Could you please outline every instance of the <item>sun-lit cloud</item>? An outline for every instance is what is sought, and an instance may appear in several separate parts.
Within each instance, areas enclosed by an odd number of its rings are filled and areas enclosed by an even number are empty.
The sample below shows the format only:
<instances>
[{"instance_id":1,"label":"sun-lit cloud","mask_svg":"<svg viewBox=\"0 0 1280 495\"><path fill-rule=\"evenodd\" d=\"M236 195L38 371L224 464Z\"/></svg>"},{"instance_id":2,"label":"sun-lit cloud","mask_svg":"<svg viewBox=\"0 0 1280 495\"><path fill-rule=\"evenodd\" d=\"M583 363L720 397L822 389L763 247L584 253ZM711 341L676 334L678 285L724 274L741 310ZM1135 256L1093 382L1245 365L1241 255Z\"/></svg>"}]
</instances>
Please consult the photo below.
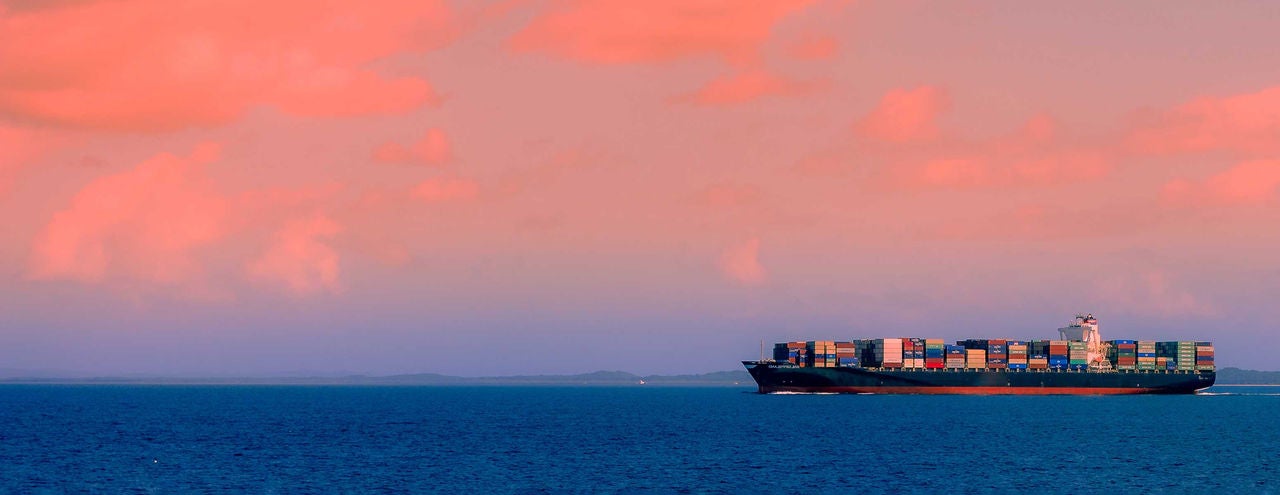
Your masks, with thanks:
<instances>
[{"instance_id":1,"label":"sun-lit cloud","mask_svg":"<svg viewBox=\"0 0 1280 495\"><path fill-rule=\"evenodd\" d=\"M1255 154L1280 152L1280 85L1256 92L1222 97L1210 96L1198 98L1169 110L1156 112L1143 117L1138 128L1128 136L1128 143L1135 150L1150 153L1170 153L1224 150Z\"/></svg>"},{"instance_id":2,"label":"sun-lit cloud","mask_svg":"<svg viewBox=\"0 0 1280 495\"><path fill-rule=\"evenodd\" d=\"M0 199L7 194L20 171L29 166L32 161L55 146L58 140L42 132L24 128L0 125Z\"/></svg>"},{"instance_id":3,"label":"sun-lit cloud","mask_svg":"<svg viewBox=\"0 0 1280 495\"><path fill-rule=\"evenodd\" d=\"M122 290L135 295L163 292L173 297L197 299L224 299L237 293L239 279L218 272L228 263L244 265L246 278L299 295L340 291L337 250L328 243L342 230L337 222L317 208L335 207L334 201L344 185L332 182L295 187L273 187L231 192L213 180L208 168L227 164L220 159L220 146L212 143L199 145L186 156L161 153L126 170L98 178L80 189L65 208L53 214L32 243L27 272L29 279L44 281L70 281Z\"/></svg>"},{"instance_id":4,"label":"sun-lit cloud","mask_svg":"<svg viewBox=\"0 0 1280 495\"><path fill-rule=\"evenodd\" d=\"M373 157L376 161L384 163L417 163L431 165L440 165L449 161L452 157L452 147L447 137L443 131L437 128L431 128L420 139L408 146L393 141L385 143L374 150Z\"/></svg>"},{"instance_id":5,"label":"sun-lit cloud","mask_svg":"<svg viewBox=\"0 0 1280 495\"><path fill-rule=\"evenodd\" d=\"M1147 316L1167 318L1195 316L1212 316L1219 312L1214 304L1179 286L1174 277L1165 270L1154 269L1141 272L1108 276L1099 281L1096 295L1100 304L1113 308L1118 311Z\"/></svg>"},{"instance_id":6,"label":"sun-lit cloud","mask_svg":"<svg viewBox=\"0 0 1280 495\"><path fill-rule=\"evenodd\" d=\"M883 95L877 106L867 115L855 124L855 130L859 136L871 139L896 143L926 141L937 137L939 132L937 121L939 116L950 108L950 98L941 88L934 86L920 86L912 89L894 89Z\"/></svg>"},{"instance_id":7,"label":"sun-lit cloud","mask_svg":"<svg viewBox=\"0 0 1280 495\"><path fill-rule=\"evenodd\" d=\"M77 193L66 208L56 213L35 240L28 270L29 278L45 280L70 280L92 283L119 282L127 284L143 283L162 286L202 289L205 273L196 251L210 246L227 235L231 205L205 176L203 168L218 158L217 145L207 144L198 147L187 156L160 154L126 171L95 180Z\"/></svg>"},{"instance_id":8,"label":"sun-lit cloud","mask_svg":"<svg viewBox=\"0 0 1280 495\"><path fill-rule=\"evenodd\" d=\"M788 46L788 53L795 58L803 60L826 60L834 58L837 54L839 49L839 45L835 37L828 35L819 35L810 33L796 40Z\"/></svg>"},{"instance_id":9,"label":"sun-lit cloud","mask_svg":"<svg viewBox=\"0 0 1280 495\"><path fill-rule=\"evenodd\" d=\"M1280 195L1280 160L1253 160L1240 163L1229 169L1200 181L1181 178L1166 183L1162 190L1163 198L1168 202L1176 204L1205 204L1252 205L1273 203Z\"/></svg>"},{"instance_id":10,"label":"sun-lit cloud","mask_svg":"<svg viewBox=\"0 0 1280 495\"><path fill-rule=\"evenodd\" d=\"M716 184L707 187L697 192L696 197L697 202L704 205L714 207L736 207L754 204L760 201L763 195L762 191L758 187L751 185L723 184Z\"/></svg>"},{"instance_id":11,"label":"sun-lit cloud","mask_svg":"<svg viewBox=\"0 0 1280 495\"><path fill-rule=\"evenodd\" d=\"M1111 173L1116 159L1114 151L1103 146L1078 143L1061 138L1057 123L1047 116L1037 115L1029 119L1019 128L1008 134L979 139L965 138L957 133L945 142L928 147L890 148L878 151L877 160L890 164L883 173L890 186L908 189L970 189L1039 187L1101 180ZM906 119L915 123L901 128L912 131L895 131L888 133L902 139L931 139L924 136L937 136L940 131L930 119ZM810 156L802 165L808 170L832 161L831 156L822 161ZM889 108L882 105L876 112ZM885 128L900 128L895 124Z\"/></svg>"},{"instance_id":12,"label":"sun-lit cloud","mask_svg":"<svg viewBox=\"0 0 1280 495\"><path fill-rule=\"evenodd\" d=\"M342 116L404 112L440 100L432 86L420 77L380 72L371 63L396 53L422 51L437 46L453 34L452 13L443 0L348 3L217 1L182 1L125 0L56 3L45 8L16 10L0 18L0 115L18 121L113 130L167 130L226 123L255 106L266 105L299 116Z\"/></svg>"},{"instance_id":13,"label":"sun-lit cloud","mask_svg":"<svg viewBox=\"0 0 1280 495\"><path fill-rule=\"evenodd\" d=\"M246 271L252 279L272 285L282 287L294 295L305 296L324 292L333 293L341 292L340 275L340 255L331 244L333 238L342 232L342 227L332 219L322 213L310 217L293 220L275 232L268 247L256 258L247 264Z\"/></svg>"},{"instance_id":14,"label":"sun-lit cloud","mask_svg":"<svg viewBox=\"0 0 1280 495\"><path fill-rule=\"evenodd\" d=\"M757 236L738 244L731 246L724 250L719 259L719 266L723 275L730 280L745 286L757 286L765 284L768 280L768 273L759 260L760 240Z\"/></svg>"},{"instance_id":15,"label":"sun-lit cloud","mask_svg":"<svg viewBox=\"0 0 1280 495\"><path fill-rule=\"evenodd\" d=\"M468 179L455 178L441 179L436 178L423 181L414 187L410 193L413 198L421 201L430 203L472 199L479 194L479 187L476 182Z\"/></svg>"},{"instance_id":16,"label":"sun-lit cloud","mask_svg":"<svg viewBox=\"0 0 1280 495\"><path fill-rule=\"evenodd\" d=\"M572 0L558 2L547 12L534 19L529 25L510 40L510 47L519 52L544 52L583 62L605 64L632 63L658 63L693 57L713 57L735 65L752 65L758 60L760 47L770 36L773 25L786 16L815 2L808 0L791 0L746 3L730 0L660 0L641 2L622 0Z\"/></svg>"},{"instance_id":17,"label":"sun-lit cloud","mask_svg":"<svg viewBox=\"0 0 1280 495\"><path fill-rule=\"evenodd\" d=\"M732 105L756 100L765 97L809 95L823 90L830 84L825 81L802 81L789 79L761 70L754 70L730 75L710 81L703 87L693 93L675 98L676 102L688 102L701 105Z\"/></svg>"},{"instance_id":18,"label":"sun-lit cloud","mask_svg":"<svg viewBox=\"0 0 1280 495\"><path fill-rule=\"evenodd\" d=\"M1103 179L1112 169L1110 158L1103 153L1091 151L1044 151L1040 153L1009 153L989 148L979 148L952 156L931 159L919 164L905 164L893 172L896 184L901 187L916 189L964 189L1048 186Z\"/></svg>"}]
</instances>

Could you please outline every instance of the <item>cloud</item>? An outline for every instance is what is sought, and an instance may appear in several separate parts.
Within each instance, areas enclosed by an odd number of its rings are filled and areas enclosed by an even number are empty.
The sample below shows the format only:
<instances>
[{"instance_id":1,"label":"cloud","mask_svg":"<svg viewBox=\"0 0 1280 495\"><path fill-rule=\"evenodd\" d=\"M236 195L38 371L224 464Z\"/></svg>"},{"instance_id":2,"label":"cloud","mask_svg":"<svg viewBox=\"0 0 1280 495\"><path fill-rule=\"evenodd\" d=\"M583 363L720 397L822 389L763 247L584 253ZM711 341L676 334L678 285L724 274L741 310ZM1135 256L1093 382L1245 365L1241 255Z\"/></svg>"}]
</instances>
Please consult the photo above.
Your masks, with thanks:
<instances>
[{"instance_id":1,"label":"cloud","mask_svg":"<svg viewBox=\"0 0 1280 495\"><path fill-rule=\"evenodd\" d=\"M674 101L694 103L700 105L732 105L757 100L765 97L786 96L801 96L811 94L825 89L829 83L825 81L800 81L783 78L761 70L751 70L712 80L694 93L675 98Z\"/></svg>"},{"instance_id":2,"label":"cloud","mask_svg":"<svg viewBox=\"0 0 1280 495\"><path fill-rule=\"evenodd\" d=\"M882 173L890 188L967 190L972 189L1011 189L1048 186L1100 180L1108 176L1113 168L1113 154L1108 148L1081 144L1059 136L1056 123L1046 116L1034 116L1019 129L1008 135L978 140L949 139L945 141L908 149L888 148L879 149L879 159L889 165ZM809 164L804 170L812 169L815 165Z\"/></svg>"},{"instance_id":3,"label":"cloud","mask_svg":"<svg viewBox=\"0 0 1280 495\"><path fill-rule=\"evenodd\" d=\"M413 198L426 202L441 202L472 199L478 195L479 191L478 184L468 179L453 178L449 179L428 179L416 185L410 193Z\"/></svg>"},{"instance_id":4,"label":"cloud","mask_svg":"<svg viewBox=\"0 0 1280 495\"><path fill-rule=\"evenodd\" d=\"M257 105L271 105L291 114L307 116L342 116L404 112L439 100L429 83L421 78L382 73L371 68L373 63L396 53L426 50L440 45L454 32L452 13L443 0L355 3L216 1L171 1L125 0L65 2L44 8L18 10L0 17L0 115L16 120L101 129L155 131L227 123Z\"/></svg>"},{"instance_id":5,"label":"cloud","mask_svg":"<svg viewBox=\"0 0 1280 495\"><path fill-rule=\"evenodd\" d=\"M765 284L769 278L767 272L759 260L760 238L754 237L740 244L729 247L722 254L719 261L719 266L723 275L730 280L746 286L757 286Z\"/></svg>"},{"instance_id":6,"label":"cloud","mask_svg":"<svg viewBox=\"0 0 1280 495\"><path fill-rule=\"evenodd\" d=\"M773 27L779 20L812 4L813 0L788 0L765 2L742 2L731 0L658 0L642 2L623 0L578 0L557 2L555 7L535 19L508 42L516 52L543 52L586 63L606 64L659 63L695 57L715 57L737 66L753 65L758 59L760 46L770 35Z\"/></svg>"},{"instance_id":7,"label":"cloud","mask_svg":"<svg viewBox=\"0 0 1280 495\"><path fill-rule=\"evenodd\" d=\"M1217 314L1218 310L1214 305L1202 300L1188 291L1176 287L1168 273L1162 270L1149 270L1142 273L1117 276L1100 281L1098 288L1098 295L1103 303L1120 311L1136 314L1158 317L1210 316Z\"/></svg>"},{"instance_id":8,"label":"cloud","mask_svg":"<svg viewBox=\"0 0 1280 495\"><path fill-rule=\"evenodd\" d=\"M895 89L885 94L875 108L855 125L855 130L858 135L869 139L894 143L903 143L927 141L938 136L937 120L940 114L949 109L950 104L948 96L940 88L933 86L921 86L913 89Z\"/></svg>"},{"instance_id":9,"label":"cloud","mask_svg":"<svg viewBox=\"0 0 1280 495\"><path fill-rule=\"evenodd\" d=\"M210 178L205 168L220 161L220 146L210 143L197 146L185 157L162 152L126 171L100 177L83 187L63 210L56 212L33 241L26 275L32 280L64 280L109 287L136 296L159 290L174 297L200 299L223 299L234 296L233 282L222 273L222 267L243 266L245 278L300 295L341 291L338 252L328 243L343 230L325 209L333 209L344 186L336 181L307 186L260 188L237 192L222 191Z\"/></svg>"},{"instance_id":10,"label":"cloud","mask_svg":"<svg viewBox=\"0 0 1280 495\"><path fill-rule=\"evenodd\" d=\"M1232 205L1265 204L1275 200L1280 189L1280 160L1253 160L1240 163L1225 171L1201 181L1185 179L1176 179L1166 184L1162 191L1162 197L1167 202L1175 204L1215 204Z\"/></svg>"},{"instance_id":11,"label":"cloud","mask_svg":"<svg viewBox=\"0 0 1280 495\"><path fill-rule=\"evenodd\" d=\"M696 194L697 203L713 207L735 207L754 204L761 200L762 194L758 187L748 185L716 184L703 189Z\"/></svg>"},{"instance_id":12,"label":"cloud","mask_svg":"<svg viewBox=\"0 0 1280 495\"><path fill-rule=\"evenodd\" d=\"M793 42L788 48L788 53L793 57L803 60L828 60L834 58L839 50L839 46L835 38L829 35L825 35L808 34Z\"/></svg>"},{"instance_id":13,"label":"cloud","mask_svg":"<svg viewBox=\"0 0 1280 495\"><path fill-rule=\"evenodd\" d=\"M309 218L293 220L275 233L269 247L259 256L247 264L247 273L252 279L282 287L295 295L304 296L325 292L334 293L341 292L342 288L339 282L340 268L340 257L336 250L327 243L342 231L341 226L324 214L317 214Z\"/></svg>"},{"instance_id":14,"label":"cloud","mask_svg":"<svg viewBox=\"0 0 1280 495\"><path fill-rule=\"evenodd\" d=\"M987 148L964 152L957 155L931 159L919 164L905 163L892 172L897 186L912 189L965 189L1039 187L1079 182L1100 180L1108 175L1112 169L1111 161L1104 153L1091 151L1049 150L1036 153L1019 153Z\"/></svg>"},{"instance_id":15,"label":"cloud","mask_svg":"<svg viewBox=\"0 0 1280 495\"><path fill-rule=\"evenodd\" d=\"M1127 139L1129 146L1137 151L1155 154L1223 150L1252 154L1280 152L1280 85L1252 93L1220 97L1202 97L1168 110L1146 115Z\"/></svg>"},{"instance_id":16,"label":"cloud","mask_svg":"<svg viewBox=\"0 0 1280 495\"><path fill-rule=\"evenodd\" d=\"M22 128L0 125L0 198L3 198L10 189L13 182L21 170L29 166L31 162L56 145L57 140L45 133Z\"/></svg>"},{"instance_id":17,"label":"cloud","mask_svg":"<svg viewBox=\"0 0 1280 495\"><path fill-rule=\"evenodd\" d=\"M442 130L435 128L427 130L420 140L407 147L395 142L387 142L376 149L373 154L374 160L384 163L417 163L431 165L440 165L452 159L452 151L450 143Z\"/></svg>"},{"instance_id":18,"label":"cloud","mask_svg":"<svg viewBox=\"0 0 1280 495\"><path fill-rule=\"evenodd\" d=\"M56 213L34 241L28 274L32 279L53 280L62 279L93 283L118 282L130 285L138 283L203 290L205 273L196 253L227 236L230 205L205 177L202 167L218 159L217 145L207 144L196 147L187 157L160 154L127 171L95 180L76 194L67 208Z\"/></svg>"}]
</instances>

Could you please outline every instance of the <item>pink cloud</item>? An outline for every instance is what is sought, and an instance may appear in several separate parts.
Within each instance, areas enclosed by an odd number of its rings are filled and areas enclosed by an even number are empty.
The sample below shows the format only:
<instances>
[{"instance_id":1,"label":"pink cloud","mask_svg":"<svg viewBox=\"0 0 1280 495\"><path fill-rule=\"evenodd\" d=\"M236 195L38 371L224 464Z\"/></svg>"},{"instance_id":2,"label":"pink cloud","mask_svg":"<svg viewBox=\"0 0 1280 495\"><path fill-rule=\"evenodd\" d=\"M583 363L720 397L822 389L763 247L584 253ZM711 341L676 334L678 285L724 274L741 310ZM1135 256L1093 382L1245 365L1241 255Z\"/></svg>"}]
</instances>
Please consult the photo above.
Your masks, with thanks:
<instances>
[{"instance_id":1,"label":"pink cloud","mask_svg":"<svg viewBox=\"0 0 1280 495\"><path fill-rule=\"evenodd\" d=\"M185 157L160 154L127 171L95 180L74 196L69 207L57 213L37 237L33 246L28 274L31 278L47 280L65 279L93 283L115 281L127 284L142 282L163 286L174 286L203 290L205 272L196 252L215 243L227 234L229 204L205 177L202 168L217 159L218 150L216 145L201 145Z\"/></svg>"},{"instance_id":2,"label":"pink cloud","mask_svg":"<svg viewBox=\"0 0 1280 495\"><path fill-rule=\"evenodd\" d=\"M318 183L310 186L261 188L232 193L222 191L210 178L206 168L219 160L219 145L203 144L184 157L161 153L128 170L96 179L77 192L66 208L54 214L32 243L27 274L33 280L66 280L107 287L137 296L156 289L176 297L202 299L233 297L232 280L218 274L224 264L243 265L246 278L299 295L340 291L338 252L328 243L343 229L324 209L331 208L345 187L339 182ZM252 245L266 246L254 256Z\"/></svg>"},{"instance_id":3,"label":"pink cloud","mask_svg":"<svg viewBox=\"0 0 1280 495\"><path fill-rule=\"evenodd\" d=\"M705 188L697 193L696 197L698 202L707 206L720 207L734 207L758 203L763 195L757 187L750 185L717 184Z\"/></svg>"},{"instance_id":4,"label":"pink cloud","mask_svg":"<svg viewBox=\"0 0 1280 495\"><path fill-rule=\"evenodd\" d=\"M467 179L451 178L453 179L428 179L418 184L411 192L411 196L421 201L428 202L440 202L473 199L478 195L479 187L475 182Z\"/></svg>"},{"instance_id":5,"label":"pink cloud","mask_svg":"<svg viewBox=\"0 0 1280 495\"><path fill-rule=\"evenodd\" d=\"M15 127L0 125L0 199L5 196L19 172L29 166L30 162L55 146L57 140L41 132Z\"/></svg>"},{"instance_id":6,"label":"pink cloud","mask_svg":"<svg viewBox=\"0 0 1280 495\"><path fill-rule=\"evenodd\" d=\"M834 58L839 50L839 46L835 38L829 35L822 35L808 34L791 44L788 48L788 53L793 57L804 60L828 60Z\"/></svg>"},{"instance_id":7,"label":"pink cloud","mask_svg":"<svg viewBox=\"0 0 1280 495\"><path fill-rule=\"evenodd\" d=\"M1280 92L1280 85L1253 93L1219 97L1202 97L1172 109L1149 116L1128 138L1128 143L1137 150L1150 153L1166 153L1226 150L1248 153L1272 153L1280 150Z\"/></svg>"},{"instance_id":8,"label":"pink cloud","mask_svg":"<svg viewBox=\"0 0 1280 495\"><path fill-rule=\"evenodd\" d=\"M308 116L339 116L406 111L439 100L428 83L418 77L385 75L370 68L372 63L396 53L425 50L438 45L453 32L451 12L443 1L318 4L312 2L188 1L71 1L46 8L16 11L0 18L0 116L70 126L126 130L164 130L226 123L256 105L272 105L292 114Z\"/></svg>"},{"instance_id":9,"label":"pink cloud","mask_svg":"<svg viewBox=\"0 0 1280 495\"><path fill-rule=\"evenodd\" d=\"M1142 273L1110 277L1099 282L1098 287L1099 300L1104 304L1118 310L1136 314L1160 317L1210 316L1218 313L1217 308L1212 304L1181 288L1177 287L1169 274L1162 270L1149 270Z\"/></svg>"},{"instance_id":10,"label":"pink cloud","mask_svg":"<svg viewBox=\"0 0 1280 495\"><path fill-rule=\"evenodd\" d=\"M341 226L324 214L317 214L309 218L293 220L275 233L269 246L262 254L247 265L247 273L253 279L284 288L295 295L304 296L324 292L337 293L343 290L339 281L340 269L340 258L338 252L328 243L343 230Z\"/></svg>"},{"instance_id":11,"label":"pink cloud","mask_svg":"<svg viewBox=\"0 0 1280 495\"><path fill-rule=\"evenodd\" d=\"M828 84L824 81L800 81L783 78L761 70L751 70L716 79L710 82L694 93L676 98L675 101L683 101L703 105L727 105L743 103L766 97L785 96L799 96L811 94L824 89Z\"/></svg>"},{"instance_id":12,"label":"pink cloud","mask_svg":"<svg viewBox=\"0 0 1280 495\"><path fill-rule=\"evenodd\" d=\"M883 96L876 108L855 125L855 131L862 137L895 143L927 141L938 136L937 118L950 107L949 98L941 89L934 86L922 86L912 89L894 89Z\"/></svg>"},{"instance_id":13,"label":"pink cloud","mask_svg":"<svg viewBox=\"0 0 1280 495\"><path fill-rule=\"evenodd\" d=\"M1264 204L1275 200L1280 189L1280 160L1254 160L1241 163L1223 172L1201 181L1196 181L1185 179L1176 179L1166 184L1163 189L1163 197L1167 202L1188 204Z\"/></svg>"},{"instance_id":14,"label":"pink cloud","mask_svg":"<svg viewBox=\"0 0 1280 495\"><path fill-rule=\"evenodd\" d=\"M773 27L779 20L812 4L813 0L788 0L768 2L741 2L730 0L658 0L642 2L623 0L576 0L557 2L549 12L538 17L509 41L515 51L541 51L584 62L605 64L665 62L685 58L711 56L739 66L755 64L759 57L759 47L770 35Z\"/></svg>"},{"instance_id":15,"label":"pink cloud","mask_svg":"<svg viewBox=\"0 0 1280 495\"><path fill-rule=\"evenodd\" d=\"M746 286L756 286L765 284L769 278L767 272L759 260L760 239L757 237L727 248L722 254L719 261L720 268L724 276L733 281Z\"/></svg>"},{"instance_id":16,"label":"pink cloud","mask_svg":"<svg viewBox=\"0 0 1280 495\"><path fill-rule=\"evenodd\" d=\"M925 151L932 157L903 159L890 170L895 185L911 189L957 189L1034 187L1099 180L1109 175L1113 168L1111 155L1103 149L1074 145L1056 140L1058 132L1056 124L1048 117L1038 116L1030 119L1018 130L1009 136L980 141L950 143L948 147L935 151Z\"/></svg>"},{"instance_id":17,"label":"pink cloud","mask_svg":"<svg viewBox=\"0 0 1280 495\"><path fill-rule=\"evenodd\" d=\"M428 130L420 140L407 147L395 142L387 142L376 149L373 154L375 160L384 163L418 163L432 165L442 164L450 160L452 156L451 146L444 132L439 129L433 128Z\"/></svg>"}]
</instances>

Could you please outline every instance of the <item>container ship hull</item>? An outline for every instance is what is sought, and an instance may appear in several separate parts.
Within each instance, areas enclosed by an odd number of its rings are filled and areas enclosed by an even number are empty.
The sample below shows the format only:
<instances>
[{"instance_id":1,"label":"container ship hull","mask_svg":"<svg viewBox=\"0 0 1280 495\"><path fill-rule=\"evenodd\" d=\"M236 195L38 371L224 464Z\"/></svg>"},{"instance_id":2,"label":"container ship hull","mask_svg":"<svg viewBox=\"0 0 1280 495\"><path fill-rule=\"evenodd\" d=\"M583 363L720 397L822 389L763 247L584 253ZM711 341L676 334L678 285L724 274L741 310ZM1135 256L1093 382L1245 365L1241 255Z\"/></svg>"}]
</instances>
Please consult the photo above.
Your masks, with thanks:
<instances>
[{"instance_id":1,"label":"container ship hull","mask_svg":"<svg viewBox=\"0 0 1280 495\"><path fill-rule=\"evenodd\" d=\"M1086 371L947 369L878 369L855 367L804 367L760 361L742 361L763 393L791 392L810 393L934 394L1011 395L1121 395L1144 394L1191 394L1214 385L1216 377L1215 371Z\"/></svg>"}]
</instances>

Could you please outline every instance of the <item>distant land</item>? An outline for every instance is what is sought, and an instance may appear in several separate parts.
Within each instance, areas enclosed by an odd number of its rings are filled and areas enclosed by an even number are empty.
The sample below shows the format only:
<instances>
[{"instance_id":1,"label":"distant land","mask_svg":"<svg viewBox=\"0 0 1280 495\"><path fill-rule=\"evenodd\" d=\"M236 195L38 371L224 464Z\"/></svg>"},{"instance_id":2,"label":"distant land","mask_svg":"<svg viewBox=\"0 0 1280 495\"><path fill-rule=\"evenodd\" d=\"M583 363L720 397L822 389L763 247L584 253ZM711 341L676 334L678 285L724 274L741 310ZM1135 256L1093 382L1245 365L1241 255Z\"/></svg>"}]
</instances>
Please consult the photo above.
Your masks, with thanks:
<instances>
[{"instance_id":1,"label":"distant land","mask_svg":"<svg viewBox=\"0 0 1280 495\"><path fill-rule=\"evenodd\" d=\"M378 376L355 375L341 376L255 377L172 377L139 375L91 377L62 373L25 372L18 370L0 370L0 383L15 384L106 384L241 385L352 385L427 386L525 385L534 386L697 386L754 387L754 382L745 370L724 371L701 374L669 375L638 375L622 371L598 371L590 373L565 375L535 375L476 377L462 377L431 373ZM1229 367L1218 370L1217 385L1280 385L1280 371L1257 371Z\"/></svg>"}]
</instances>

